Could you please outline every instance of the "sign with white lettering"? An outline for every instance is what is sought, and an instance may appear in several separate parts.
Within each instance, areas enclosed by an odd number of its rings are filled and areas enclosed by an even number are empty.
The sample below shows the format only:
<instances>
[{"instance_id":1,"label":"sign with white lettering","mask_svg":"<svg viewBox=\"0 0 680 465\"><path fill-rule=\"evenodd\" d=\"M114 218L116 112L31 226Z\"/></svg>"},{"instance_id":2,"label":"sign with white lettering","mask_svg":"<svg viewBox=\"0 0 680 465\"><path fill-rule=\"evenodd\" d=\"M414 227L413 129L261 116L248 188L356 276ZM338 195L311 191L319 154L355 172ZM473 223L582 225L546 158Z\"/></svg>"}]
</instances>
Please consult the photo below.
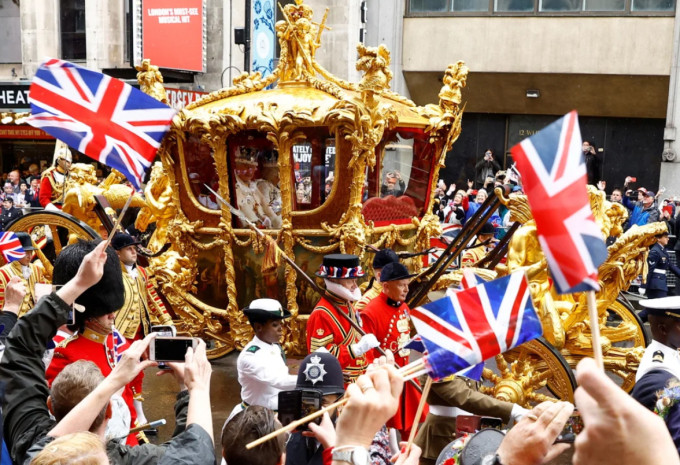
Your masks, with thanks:
<instances>
[{"instance_id":1,"label":"sign with white lettering","mask_svg":"<svg viewBox=\"0 0 680 465\"><path fill-rule=\"evenodd\" d=\"M164 68L200 72L205 72L205 47L204 34L206 23L204 0L142 0L142 58L151 60L151 64Z\"/></svg>"},{"instance_id":2,"label":"sign with white lettering","mask_svg":"<svg viewBox=\"0 0 680 465\"><path fill-rule=\"evenodd\" d=\"M0 111L5 110L26 110L30 109L30 106L28 97L30 84L16 83L0 83Z\"/></svg>"},{"instance_id":3,"label":"sign with white lettering","mask_svg":"<svg viewBox=\"0 0 680 465\"><path fill-rule=\"evenodd\" d=\"M170 106L176 109L181 109L187 105L196 101L200 99L202 96L207 94L207 92L195 91L174 88L168 87L163 87L165 88Z\"/></svg>"}]
</instances>

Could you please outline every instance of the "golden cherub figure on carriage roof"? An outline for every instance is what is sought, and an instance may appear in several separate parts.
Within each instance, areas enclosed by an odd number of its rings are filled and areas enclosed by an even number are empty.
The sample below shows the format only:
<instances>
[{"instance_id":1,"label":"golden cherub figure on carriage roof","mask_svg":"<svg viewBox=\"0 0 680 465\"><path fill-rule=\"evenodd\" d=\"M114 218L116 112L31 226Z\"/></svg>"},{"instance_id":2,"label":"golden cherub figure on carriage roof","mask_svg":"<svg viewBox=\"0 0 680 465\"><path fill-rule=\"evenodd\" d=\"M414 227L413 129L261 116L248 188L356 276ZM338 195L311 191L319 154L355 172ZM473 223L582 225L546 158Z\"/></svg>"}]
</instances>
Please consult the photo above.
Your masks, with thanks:
<instances>
[{"instance_id":1,"label":"golden cherub figure on carriage roof","mask_svg":"<svg viewBox=\"0 0 680 465\"><path fill-rule=\"evenodd\" d=\"M243 73L231 87L215 91L177 113L159 151L160 161L153 166L135 224L149 235L147 254L150 274L174 313L179 331L211 341L210 356L217 357L241 348L250 338L250 327L240 310L255 297L277 298L293 315L285 329L285 349L290 353L303 355L306 320L318 296L289 264L272 265L264 239L240 221L211 191L239 210L266 235L271 237L310 276L317 270L325 253L354 253L370 264L367 248L389 247L403 251L425 251L442 232L437 215L432 214L439 171L461 130L462 92L469 69L460 61L446 68L438 104L420 106L390 90L390 52L384 47L358 46L357 70L363 73L359 84L337 79L314 59L325 25L314 23L312 9L299 0L282 8L284 18L275 25L282 52L276 69L269 76ZM546 332L545 338L497 358L498 370L486 372L490 393L525 405L549 395L570 400L575 385L571 369L580 357L593 351L587 344L588 325L579 300L557 300L550 289L546 265L531 225L531 214L522 196L499 193L487 203L494 211L500 199L523 225L506 244L506 265L477 271L488 278L519 268L526 269ZM598 298L607 368L621 377L628 389L646 337L632 308L617 296L644 267L646 248L659 227L652 226L630 230L609 248L609 260L599 268L603 289ZM49 237L95 237L99 233L88 210L92 188L76 183L66 187L66 198L76 203L63 209L78 217L53 212L28 215L13 225L14 230L49 230ZM591 203L605 235L620 235L620 211L591 191ZM159 70L147 61L138 69L142 88L160 100L164 98ZM456 270L437 279L432 291L457 283L461 276ZM482 209L461 236L472 238L485 219ZM419 258L408 262L413 271L427 271L428 262Z\"/></svg>"}]
</instances>

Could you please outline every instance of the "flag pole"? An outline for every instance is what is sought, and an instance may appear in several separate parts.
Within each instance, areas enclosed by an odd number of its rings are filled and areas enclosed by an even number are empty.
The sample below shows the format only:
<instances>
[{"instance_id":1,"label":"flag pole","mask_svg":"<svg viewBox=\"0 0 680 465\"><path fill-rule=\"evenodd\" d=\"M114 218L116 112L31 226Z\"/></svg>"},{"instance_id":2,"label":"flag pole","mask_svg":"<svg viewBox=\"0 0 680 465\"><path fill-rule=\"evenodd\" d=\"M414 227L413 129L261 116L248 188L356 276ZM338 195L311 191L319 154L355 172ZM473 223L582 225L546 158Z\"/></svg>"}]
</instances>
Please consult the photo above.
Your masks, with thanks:
<instances>
[{"instance_id":1,"label":"flag pole","mask_svg":"<svg viewBox=\"0 0 680 465\"><path fill-rule=\"evenodd\" d=\"M586 291L588 311L589 311L591 334L594 357L597 365L603 372L604 370L602 348L600 340L599 315L598 314L595 291Z\"/></svg>"},{"instance_id":2,"label":"flag pole","mask_svg":"<svg viewBox=\"0 0 680 465\"><path fill-rule=\"evenodd\" d=\"M114 236L119 225L129 206L130 205L135 193L135 189L131 189L131 193L129 197L115 222L107 239L105 249L108 248L113 237Z\"/></svg>"},{"instance_id":3,"label":"flag pole","mask_svg":"<svg viewBox=\"0 0 680 465\"><path fill-rule=\"evenodd\" d=\"M420 401L418 405L412 426L409 436L407 445L405 451L405 455L408 455L412 446L412 445L417 433L421 416L429 394L429 392L433 382L432 378L428 376L427 380L424 385Z\"/></svg>"}]
</instances>

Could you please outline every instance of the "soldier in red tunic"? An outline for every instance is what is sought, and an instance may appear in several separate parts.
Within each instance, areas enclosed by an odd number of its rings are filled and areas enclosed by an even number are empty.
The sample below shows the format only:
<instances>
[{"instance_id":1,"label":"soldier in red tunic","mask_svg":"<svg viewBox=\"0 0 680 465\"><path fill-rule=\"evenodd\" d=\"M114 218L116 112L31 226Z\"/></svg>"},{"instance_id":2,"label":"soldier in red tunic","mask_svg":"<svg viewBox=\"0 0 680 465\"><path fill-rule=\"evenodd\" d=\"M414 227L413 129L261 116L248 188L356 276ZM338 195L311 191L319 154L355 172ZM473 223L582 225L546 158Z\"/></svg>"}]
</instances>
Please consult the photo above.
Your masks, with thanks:
<instances>
[{"instance_id":1,"label":"soldier in red tunic","mask_svg":"<svg viewBox=\"0 0 680 465\"><path fill-rule=\"evenodd\" d=\"M55 348L53 358L46 372L46 378L50 386L59 373L68 365L78 360L89 360L96 364L104 376L109 376L123 351L130 346L121 335L112 333L116 310L122 306L124 299L124 290L120 260L112 249L108 248L103 277L97 285L90 288L77 299L76 303L84 307L83 313L75 312L75 321L79 332L62 342ZM131 427L138 426L137 417L133 402L135 392L141 392L141 381L142 377L141 373L137 378L126 386L121 395L123 402L114 405L114 415L108 427L116 429L110 433L115 437L124 436ZM75 259L78 253L71 247L65 249L59 256L55 265L54 284L64 284L67 280L61 275L69 273L71 277L81 264ZM143 434L129 435L126 442L130 445L137 445L139 440L148 442ZM93 250L97 244L93 242L82 242L77 245L86 252ZM66 270L57 275L57 270Z\"/></svg>"},{"instance_id":2,"label":"soldier in red tunic","mask_svg":"<svg viewBox=\"0 0 680 465\"><path fill-rule=\"evenodd\" d=\"M403 347L410 339L409 310L404 301L407 295L410 281L412 277L405 266L397 262L388 264L383 267L380 276L382 287L382 292L365 306L361 314L365 330L375 335L382 349L393 353L395 362L400 366L404 366L409 363L409 350ZM403 438L408 437L421 396L420 392L410 383L405 383L398 411L392 419L388 422L386 426L399 430ZM421 419L424 420L427 413L426 408Z\"/></svg>"},{"instance_id":3,"label":"soldier in red tunic","mask_svg":"<svg viewBox=\"0 0 680 465\"><path fill-rule=\"evenodd\" d=\"M41 178L39 193L39 201L41 206L48 210L60 210L64 197L64 192L65 186L72 163L72 156L68 146L64 143L58 140L55 148L54 165L43 172Z\"/></svg>"},{"instance_id":4,"label":"soldier in red tunic","mask_svg":"<svg viewBox=\"0 0 680 465\"><path fill-rule=\"evenodd\" d=\"M332 306L331 301L347 316L361 327L361 321L351 305L362 297L356 280L364 275L357 256L344 254L333 254L324 256L322 265L316 275L324 279L329 296L320 299L310 316L307 325L307 348L310 353L324 347L339 360L346 383L350 383L363 373L372 359L368 352L379 345L377 340L373 334L360 335L350 324L345 317L339 314Z\"/></svg>"}]
</instances>

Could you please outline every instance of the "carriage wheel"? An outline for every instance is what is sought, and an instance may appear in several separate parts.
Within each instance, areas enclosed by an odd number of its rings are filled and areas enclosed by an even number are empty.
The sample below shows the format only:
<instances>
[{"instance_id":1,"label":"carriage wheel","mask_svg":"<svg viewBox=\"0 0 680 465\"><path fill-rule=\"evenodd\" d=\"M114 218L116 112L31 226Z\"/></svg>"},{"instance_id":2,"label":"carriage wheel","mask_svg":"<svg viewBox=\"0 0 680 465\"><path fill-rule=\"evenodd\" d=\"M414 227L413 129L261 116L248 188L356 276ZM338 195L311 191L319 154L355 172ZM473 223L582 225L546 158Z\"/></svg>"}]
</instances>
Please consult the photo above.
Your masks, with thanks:
<instances>
[{"instance_id":1,"label":"carriage wheel","mask_svg":"<svg viewBox=\"0 0 680 465\"><path fill-rule=\"evenodd\" d=\"M622 361L618 364L606 367L607 371L619 378L618 383L626 392L630 392L634 387L636 370L626 364L626 353L632 350L641 351L652 341L645 328L643 323L632 306L626 299L619 297L607 310L607 318L606 327L602 329L602 334L612 342L612 349L606 354L608 358L614 356Z\"/></svg>"},{"instance_id":2,"label":"carriage wheel","mask_svg":"<svg viewBox=\"0 0 680 465\"><path fill-rule=\"evenodd\" d=\"M543 338L538 338L496 357L496 370L485 368L483 376L486 384L480 390L485 393L506 401L516 403L528 407L547 400L555 401L560 400L574 402L573 395L576 385L576 381L573 373L568 363L558 350Z\"/></svg>"},{"instance_id":3,"label":"carriage wheel","mask_svg":"<svg viewBox=\"0 0 680 465\"><path fill-rule=\"evenodd\" d=\"M81 239L90 240L100 238L99 234L85 223L73 216L62 212L50 211L41 211L28 214L18 218L7 226L7 230L15 232L28 232L33 238L34 242L39 245L46 258L52 263L60 253L62 249L75 239Z\"/></svg>"}]
</instances>

